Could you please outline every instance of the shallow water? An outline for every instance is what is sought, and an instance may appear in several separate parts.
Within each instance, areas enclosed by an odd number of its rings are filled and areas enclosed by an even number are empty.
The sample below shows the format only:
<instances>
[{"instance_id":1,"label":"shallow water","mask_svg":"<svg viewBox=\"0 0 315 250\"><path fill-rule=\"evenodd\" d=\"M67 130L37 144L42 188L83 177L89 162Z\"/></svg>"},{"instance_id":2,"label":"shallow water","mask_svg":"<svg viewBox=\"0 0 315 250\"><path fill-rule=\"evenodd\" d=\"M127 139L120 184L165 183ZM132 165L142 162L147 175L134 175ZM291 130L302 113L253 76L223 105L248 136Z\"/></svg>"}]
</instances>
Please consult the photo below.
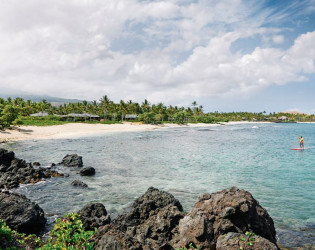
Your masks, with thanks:
<instances>
[{"instance_id":1,"label":"shallow water","mask_svg":"<svg viewBox=\"0 0 315 250\"><path fill-rule=\"evenodd\" d=\"M28 141L5 144L4 147L14 151L17 157L22 158L29 162L38 161L44 166L59 162L66 154L77 153L83 156L84 166L95 166L97 174L92 177L81 177L76 170L61 168L59 170L70 173L70 178L55 178L33 185L23 186L17 190L40 205L49 216L59 216L71 211L77 211L88 202L102 202L113 216L122 211L151 186L170 192L181 202L186 211L190 210L200 194L207 192L212 193L228 187L234 186L250 191L263 207L265 207L275 222L279 240L282 245L291 247L302 246L306 244L315 245L315 124L267 124L242 124L219 126L208 128L163 128L154 131L111 133L82 138L73 139ZM88 189L73 188L70 184L75 178L81 180L89 185ZM302 134L306 150L302 151L294 151L289 148L299 147L299 138Z\"/></svg>"}]
</instances>

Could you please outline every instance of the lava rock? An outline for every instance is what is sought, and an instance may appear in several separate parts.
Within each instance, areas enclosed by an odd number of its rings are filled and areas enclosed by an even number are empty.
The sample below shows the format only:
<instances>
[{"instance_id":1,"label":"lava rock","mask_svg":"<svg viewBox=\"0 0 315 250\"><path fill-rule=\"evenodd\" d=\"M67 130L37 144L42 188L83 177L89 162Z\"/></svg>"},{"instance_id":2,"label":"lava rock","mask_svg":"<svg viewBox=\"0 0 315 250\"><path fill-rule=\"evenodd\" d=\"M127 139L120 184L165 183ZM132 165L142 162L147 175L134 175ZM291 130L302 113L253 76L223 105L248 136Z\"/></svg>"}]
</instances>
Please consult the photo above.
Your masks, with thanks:
<instances>
[{"instance_id":1,"label":"lava rock","mask_svg":"<svg viewBox=\"0 0 315 250\"><path fill-rule=\"evenodd\" d=\"M184 216L185 214L179 201L172 195L166 192L150 187L147 192L136 200L127 214L118 216L113 225L107 225L99 229L96 235L96 249L123 249L160 249L161 246L167 246L173 236L176 232L174 231L179 222Z\"/></svg>"},{"instance_id":2,"label":"lava rock","mask_svg":"<svg viewBox=\"0 0 315 250\"><path fill-rule=\"evenodd\" d=\"M10 151L10 152L4 149L0 149L0 188L8 189L15 188L19 186L19 184L24 184L35 183L47 178L60 176L64 175L48 168L44 168L40 167L35 169L31 163L26 163L24 160L16 158L14 152Z\"/></svg>"},{"instance_id":3,"label":"lava rock","mask_svg":"<svg viewBox=\"0 0 315 250\"><path fill-rule=\"evenodd\" d=\"M202 249L215 249L219 237L230 232L241 233L252 232L276 244L276 233L273 221L265 209L260 206L257 200L255 200L249 192L232 187L213 194L206 194L202 195L192 209L180 222L178 226L178 230L179 234L174 238L172 243L175 248L186 247L192 242L196 245L200 245Z\"/></svg>"},{"instance_id":4,"label":"lava rock","mask_svg":"<svg viewBox=\"0 0 315 250\"><path fill-rule=\"evenodd\" d=\"M83 187L81 188L86 188L89 186L87 184L83 182L78 180L74 180L71 184L72 186Z\"/></svg>"},{"instance_id":5,"label":"lava rock","mask_svg":"<svg viewBox=\"0 0 315 250\"><path fill-rule=\"evenodd\" d=\"M81 169L80 174L82 176L90 176L95 175L95 169L92 167L85 167Z\"/></svg>"},{"instance_id":6,"label":"lava rock","mask_svg":"<svg viewBox=\"0 0 315 250\"><path fill-rule=\"evenodd\" d=\"M67 167L82 167L83 165L82 156L78 156L77 154L73 154L69 155L67 154L62 160L61 164L62 164Z\"/></svg>"},{"instance_id":7,"label":"lava rock","mask_svg":"<svg viewBox=\"0 0 315 250\"><path fill-rule=\"evenodd\" d=\"M38 233L45 227L46 221L45 215L43 210L39 206L39 205L32 202L22 194L14 193L10 193L7 191L5 192L0 192L0 218L11 228L21 233L25 233L29 234L34 233Z\"/></svg>"},{"instance_id":8,"label":"lava rock","mask_svg":"<svg viewBox=\"0 0 315 250\"><path fill-rule=\"evenodd\" d=\"M220 235L217 240L216 247L217 250L224 250L229 249L233 250L233 249L237 250L241 249L256 250L262 250L260 249L269 250L277 250L278 248L275 244L260 236L253 236L249 237L244 234L242 234L230 232L231 233L223 234L225 235ZM249 241L251 245L248 245Z\"/></svg>"},{"instance_id":9,"label":"lava rock","mask_svg":"<svg viewBox=\"0 0 315 250\"><path fill-rule=\"evenodd\" d=\"M93 230L102 226L104 226L110 223L111 219L109 215L107 213L106 209L104 205L100 203L92 203L84 206L78 213L80 216L82 223L86 230Z\"/></svg>"}]
</instances>

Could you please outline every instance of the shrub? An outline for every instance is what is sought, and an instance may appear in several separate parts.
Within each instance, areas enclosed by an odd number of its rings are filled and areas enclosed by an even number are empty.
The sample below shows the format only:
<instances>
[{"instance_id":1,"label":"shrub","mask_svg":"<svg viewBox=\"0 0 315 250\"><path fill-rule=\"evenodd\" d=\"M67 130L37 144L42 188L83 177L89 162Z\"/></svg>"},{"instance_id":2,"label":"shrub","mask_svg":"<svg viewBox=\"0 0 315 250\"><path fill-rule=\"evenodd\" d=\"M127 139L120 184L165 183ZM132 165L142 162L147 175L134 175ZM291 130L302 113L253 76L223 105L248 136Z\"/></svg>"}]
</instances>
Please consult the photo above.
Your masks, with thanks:
<instances>
[{"instance_id":1,"label":"shrub","mask_svg":"<svg viewBox=\"0 0 315 250\"><path fill-rule=\"evenodd\" d=\"M67 215L62 219L58 219L53 229L50 233L50 237L47 244L40 249L93 249L94 242L90 242L89 240L96 231L85 231L84 227L80 218L77 213L71 213Z\"/></svg>"}]
</instances>

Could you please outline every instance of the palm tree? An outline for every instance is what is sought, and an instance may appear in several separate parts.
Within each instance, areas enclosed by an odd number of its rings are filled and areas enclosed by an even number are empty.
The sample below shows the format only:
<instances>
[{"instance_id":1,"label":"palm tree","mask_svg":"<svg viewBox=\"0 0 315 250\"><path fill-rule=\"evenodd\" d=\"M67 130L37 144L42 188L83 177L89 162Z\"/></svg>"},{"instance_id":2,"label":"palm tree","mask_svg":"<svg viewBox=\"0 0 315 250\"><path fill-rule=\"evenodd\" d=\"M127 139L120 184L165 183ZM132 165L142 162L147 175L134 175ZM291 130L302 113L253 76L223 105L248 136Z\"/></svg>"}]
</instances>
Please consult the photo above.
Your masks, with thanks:
<instances>
[{"instance_id":1,"label":"palm tree","mask_svg":"<svg viewBox=\"0 0 315 250\"><path fill-rule=\"evenodd\" d=\"M143 108L143 112L149 112L150 108L150 105L147 99L146 98L142 104L141 105L142 110Z\"/></svg>"},{"instance_id":2,"label":"palm tree","mask_svg":"<svg viewBox=\"0 0 315 250\"><path fill-rule=\"evenodd\" d=\"M86 122L86 113L88 105L88 103L85 99L82 103L84 108L84 113L85 115L84 118Z\"/></svg>"},{"instance_id":3,"label":"palm tree","mask_svg":"<svg viewBox=\"0 0 315 250\"><path fill-rule=\"evenodd\" d=\"M103 108L104 112L104 121L107 117L106 116L107 110L108 112L108 107L111 102L111 101L106 94L105 96L103 96L100 100L100 104Z\"/></svg>"},{"instance_id":4,"label":"palm tree","mask_svg":"<svg viewBox=\"0 0 315 250\"><path fill-rule=\"evenodd\" d=\"M196 123L196 118L197 108L196 108L198 104L197 103L196 101L193 101L192 105L193 107L194 119Z\"/></svg>"},{"instance_id":5,"label":"palm tree","mask_svg":"<svg viewBox=\"0 0 315 250\"><path fill-rule=\"evenodd\" d=\"M121 118L123 122L124 117L127 112L127 107L126 103L122 100L121 99L120 104Z\"/></svg>"}]
</instances>

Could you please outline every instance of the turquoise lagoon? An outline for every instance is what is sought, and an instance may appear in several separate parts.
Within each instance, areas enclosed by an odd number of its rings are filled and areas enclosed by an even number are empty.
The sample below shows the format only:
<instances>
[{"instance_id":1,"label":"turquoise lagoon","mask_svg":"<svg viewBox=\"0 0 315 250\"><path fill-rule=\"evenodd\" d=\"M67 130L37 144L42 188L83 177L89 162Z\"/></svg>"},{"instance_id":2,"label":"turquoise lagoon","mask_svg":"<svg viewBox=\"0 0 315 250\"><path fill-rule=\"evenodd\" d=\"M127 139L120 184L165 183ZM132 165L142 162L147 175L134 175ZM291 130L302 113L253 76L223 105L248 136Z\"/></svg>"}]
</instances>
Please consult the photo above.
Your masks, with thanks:
<instances>
[{"instance_id":1,"label":"turquoise lagoon","mask_svg":"<svg viewBox=\"0 0 315 250\"><path fill-rule=\"evenodd\" d=\"M55 178L33 185L27 185L16 189L39 204L51 218L82 208L87 202L102 202L113 217L122 212L151 186L170 192L181 202L186 211L190 210L200 194L207 192L212 193L233 186L249 191L269 213L274 220L279 241L282 246L293 247L303 246L306 244L315 246L315 124L306 124L249 123L245 124L219 125L212 127L198 127L162 128L153 131L110 133L81 138L50 140L41 140L18 142L4 145L5 148L15 151L17 157L22 158L29 162L38 161L44 166L59 162L67 154L76 153L83 156L84 165L95 167L97 174L93 177L81 177L76 170L62 168L58 169L70 174L70 178ZM88 189L73 188L70 184L75 178L81 180L89 185ZM306 149L302 151L294 151L289 148L299 147L299 138L302 134Z\"/></svg>"}]
</instances>

